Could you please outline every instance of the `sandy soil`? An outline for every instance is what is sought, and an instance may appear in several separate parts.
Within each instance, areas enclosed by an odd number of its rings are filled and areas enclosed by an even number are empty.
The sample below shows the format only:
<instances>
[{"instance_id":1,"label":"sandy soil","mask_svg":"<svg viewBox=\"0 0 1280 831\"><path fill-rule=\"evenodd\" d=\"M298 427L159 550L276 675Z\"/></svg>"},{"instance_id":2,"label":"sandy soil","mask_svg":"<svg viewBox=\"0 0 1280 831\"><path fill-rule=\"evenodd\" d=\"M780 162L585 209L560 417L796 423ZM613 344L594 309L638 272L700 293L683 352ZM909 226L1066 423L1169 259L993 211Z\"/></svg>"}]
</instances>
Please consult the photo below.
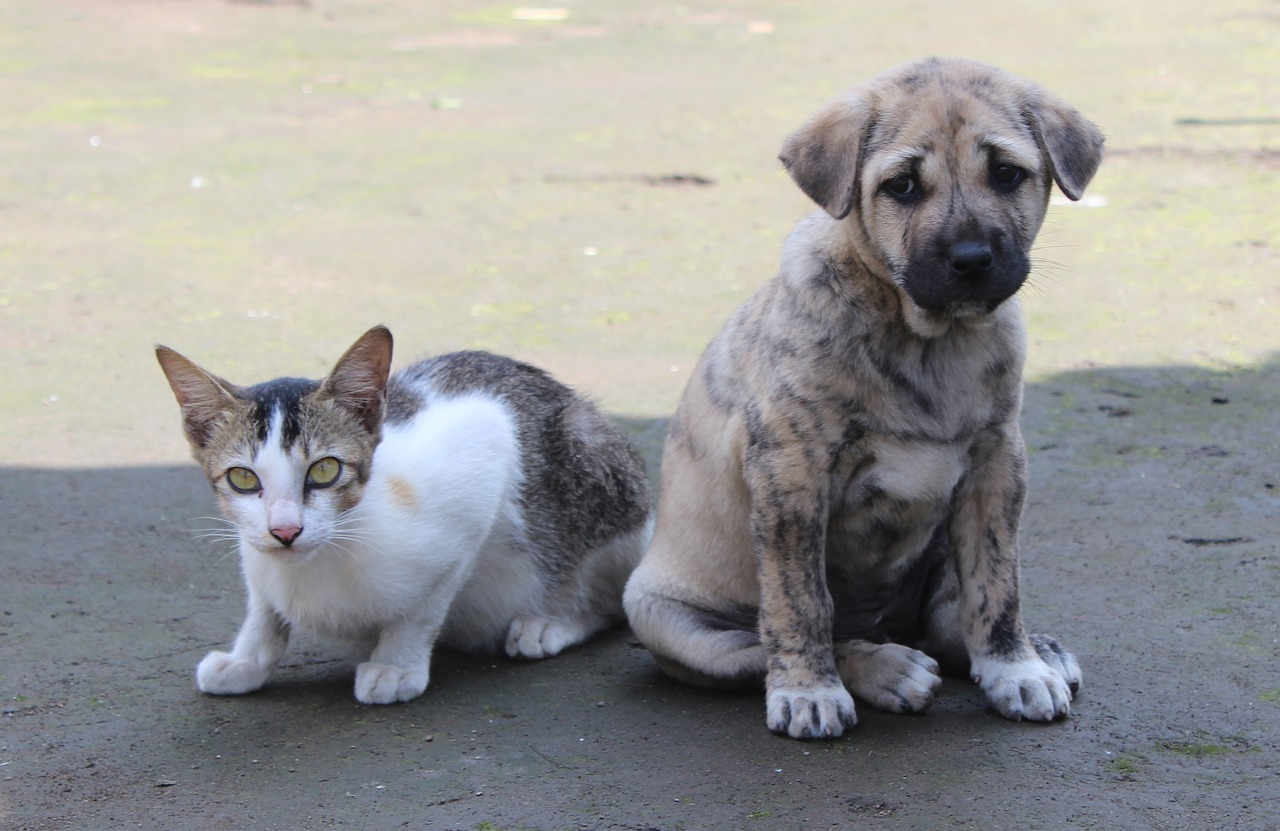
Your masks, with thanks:
<instances>
[{"instance_id":1,"label":"sandy soil","mask_svg":"<svg viewBox=\"0 0 1280 831\"><path fill-rule=\"evenodd\" d=\"M950 4L928 0L835 4L566 2L564 21L522 21L512 8L466 2L13 1L0 10L0 529L0 828L835 829L1280 829L1280 551L1280 144L1280 8L1271 0ZM532 359L600 399L642 442L655 473L663 428L701 346L737 302L774 271L782 236L809 208L774 160L782 137L833 91L902 61L933 53L970 55L1042 81L1104 125L1111 153L1083 204L1054 206L1026 298L1032 343L1025 411L1033 484L1023 532L1027 621L1077 650L1086 676L1070 720L1042 727L997 718L970 684L952 679L927 715L899 718L860 708L861 724L841 741L801 744L767 732L760 695L696 691L667 682L625 630L539 665L441 654L427 695L402 707L362 708L350 696L354 656L302 638L266 691L236 700L201 697L192 684L195 661L233 635L243 604L235 555L198 537L215 508L197 469L187 461L173 402L149 350L163 341L239 380L323 373L346 344L375 321L390 324L405 357L475 346Z\"/></svg>"}]
</instances>

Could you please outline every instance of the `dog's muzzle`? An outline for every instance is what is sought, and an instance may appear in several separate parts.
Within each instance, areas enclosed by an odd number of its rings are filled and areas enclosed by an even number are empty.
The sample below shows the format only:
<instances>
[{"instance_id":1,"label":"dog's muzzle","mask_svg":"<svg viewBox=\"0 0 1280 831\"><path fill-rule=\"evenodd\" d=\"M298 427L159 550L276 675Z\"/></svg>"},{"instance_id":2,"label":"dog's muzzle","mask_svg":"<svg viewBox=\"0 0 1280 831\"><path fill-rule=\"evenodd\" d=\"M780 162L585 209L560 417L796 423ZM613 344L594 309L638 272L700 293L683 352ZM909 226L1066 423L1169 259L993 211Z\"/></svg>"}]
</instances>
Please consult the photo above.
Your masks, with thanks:
<instances>
[{"instance_id":1,"label":"dog's muzzle","mask_svg":"<svg viewBox=\"0 0 1280 831\"><path fill-rule=\"evenodd\" d=\"M973 238L966 238L934 245L926 254L912 259L902 274L901 285L913 302L926 311L938 315L982 309L989 313L1018 291L1030 271L1029 259L1019 251L1009 251L997 241Z\"/></svg>"}]
</instances>

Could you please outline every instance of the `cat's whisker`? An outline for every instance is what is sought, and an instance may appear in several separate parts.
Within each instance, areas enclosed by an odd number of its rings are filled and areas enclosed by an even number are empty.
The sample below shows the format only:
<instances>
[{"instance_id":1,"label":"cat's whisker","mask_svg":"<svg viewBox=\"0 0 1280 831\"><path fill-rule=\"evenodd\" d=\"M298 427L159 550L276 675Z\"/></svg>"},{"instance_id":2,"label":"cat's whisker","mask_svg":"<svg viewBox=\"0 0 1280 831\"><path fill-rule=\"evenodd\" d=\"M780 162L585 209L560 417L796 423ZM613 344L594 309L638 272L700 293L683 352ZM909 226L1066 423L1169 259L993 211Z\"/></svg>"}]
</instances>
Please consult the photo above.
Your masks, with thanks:
<instances>
[{"instance_id":1,"label":"cat's whisker","mask_svg":"<svg viewBox=\"0 0 1280 831\"><path fill-rule=\"evenodd\" d=\"M375 553L381 554L382 552L380 548L372 543L373 535L368 533L352 534L339 531L332 535L331 539L361 545Z\"/></svg>"},{"instance_id":2,"label":"cat's whisker","mask_svg":"<svg viewBox=\"0 0 1280 831\"><path fill-rule=\"evenodd\" d=\"M188 533L198 537L207 537L219 535L223 535L232 538L238 537L239 529L234 527L211 527L207 528L200 528L188 529Z\"/></svg>"},{"instance_id":3,"label":"cat's whisker","mask_svg":"<svg viewBox=\"0 0 1280 831\"><path fill-rule=\"evenodd\" d=\"M335 530L339 530L355 532L366 532L369 530L366 525L353 518L345 520L340 518L331 522L332 526Z\"/></svg>"},{"instance_id":4,"label":"cat's whisker","mask_svg":"<svg viewBox=\"0 0 1280 831\"><path fill-rule=\"evenodd\" d=\"M205 534L194 535L196 539L216 544L219 543L226 543L232 545L234 549L239 540L239 535L220 533L209 533Z\"/></svg>"},{"instance_id":5,"label":"cat's whisker","mask_svg":"<svg viewBox=\"0 0 1280 831\"><path fill-rule=\"evenodd\" d=\"M237 528L238 526L235 522L224 517L218 516L201 516L199 517L193 517L191 521L210 522L219 523L228 527Z\"/></svg>"},{"instance_id":6,"label":"cat's whisker","mask_svg":"<svg viewBox=\"0 0 1280 831\"><path fill-rule=\"evenodd\" d=\"M372 532L365 531L351 532L339 529L332 533L332 538L343 539L349 541L370 545L375 536Z\"/></svg>"},{"instance_id":7,"label":"cat's whisker","mask_svg":"<svg viewBox=\"0 0 1280 831\"><path fill-rule=\"evenodd\" d=\"M197 539L234 542L239 539L240 528L236 523L223 517L209 516L195 517L193 521L219 523L210 527L199 527L186 529L188 533Z\"/></svg>"},{"instance_id":8,"label":"cat's whisker","mask_svg":"<svg viewBox=\"0 0 1280 831\"><path fill-rule=\"evenodd\" d=\"M329 540L329 544L334 548L341 552L354 561L359 562L365 559L361 554L344 544L344 542L361 542L358 540L352 540L336 535ZM377 555L381 555L383 553L373 548L371 552ZM365 549L370 548L365 544L361 543L361 547Z\"/></svg>"},{"instance_id":9,"label":"cat's whisker","mask_svg":"<svg viewBox=\"0 0 1280 831\"><path fill-rule=\"evenodd\" d=\"M333 528L348 528L354 526L358 527L361 522L361 518L355 512L353 508L336 515L332 521Z\"/></svg>"}]
</instances>

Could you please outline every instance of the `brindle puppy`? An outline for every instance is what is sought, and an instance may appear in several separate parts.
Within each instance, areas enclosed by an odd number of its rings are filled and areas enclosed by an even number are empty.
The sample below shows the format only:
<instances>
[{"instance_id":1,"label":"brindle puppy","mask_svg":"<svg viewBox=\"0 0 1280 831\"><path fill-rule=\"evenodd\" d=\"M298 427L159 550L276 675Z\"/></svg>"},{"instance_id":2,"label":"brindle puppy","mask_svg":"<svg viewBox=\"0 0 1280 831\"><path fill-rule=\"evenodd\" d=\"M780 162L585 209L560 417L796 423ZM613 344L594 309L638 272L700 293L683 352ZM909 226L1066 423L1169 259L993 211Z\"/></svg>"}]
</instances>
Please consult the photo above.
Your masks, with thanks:
<instances>
[{"instance_id":1,"label":"brindle puppy","mask_svg":"<svg viewBox=\"0 0 1280 831\"><path fill-rule=\"evenodd\" d=\"M1031 269L1030 249L1045 214L1052 183L1077 200L1102 160L1103 135L1078 112L1036 85L974 62L931 59L896 69L832 100L787 140L779 156L798 186L822 208L799 223L784 246L781 273L741 306L706 349L673 420L665 449L656 536L626 590L625 604L633 629L669 674L688 682L715 686L765 682L768 727L795 737L835 737L856 722L852 693L874 707L911 713L927 709L940 682L938 661L968 669L998 711L1009 718L1047 721L1066 716L1082 677L1076 659L1050 638L1025 633L1019 604L1017 534L1027 487L1026 458L1018 421L1026 339L1016 293Z\"/></svg>"}]
</instances>

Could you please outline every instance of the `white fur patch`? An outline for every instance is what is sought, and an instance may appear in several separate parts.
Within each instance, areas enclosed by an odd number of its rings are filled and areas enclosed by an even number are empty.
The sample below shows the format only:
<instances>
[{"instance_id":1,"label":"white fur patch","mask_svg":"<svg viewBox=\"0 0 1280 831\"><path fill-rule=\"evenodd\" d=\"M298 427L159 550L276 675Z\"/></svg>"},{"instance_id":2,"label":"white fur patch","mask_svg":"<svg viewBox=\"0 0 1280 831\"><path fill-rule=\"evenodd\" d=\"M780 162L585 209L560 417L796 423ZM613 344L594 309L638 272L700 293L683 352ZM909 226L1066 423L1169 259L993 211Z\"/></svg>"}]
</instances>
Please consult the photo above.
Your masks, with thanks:
<instances>
[{"instance_id":1,"label":"white fur patch","mask_svg":"<svg viewBox=\"0 0 1280 831\"><path fill-rule=\"evenodd\" d=\"M833 738L841 736L845 728L854 726L856 722L855 706L852 696L840 683L825 686L790 688L770 688L766 694L767 723L770 729L778 733L784 733L794 738Z\"/></svg>"},{"instance_id":2,"label":"white fur patch","mask_svg":"<svg viewBox=\"0 0 1280 831\"><path fill-rule=\"evenodd\" d=\"M917 502L930 502L948 498L966 468L965 448L961 445L939 445L899 440L888 436L876 436L869 443L877 458L892 460L891 464L877 465L874 470L877 482L885 492L904 501Z\"/></svg>"},{"instance_id":3,"label":"white fur patch","mask_svg":"<svg viewBox=\"0 0 1280 831\"><path fill-rule=\"evenodd\" d=\"M971 660L971 675L984 691L993 707L1005 717L1015 720L1049 721L1069 715L1072 695L1066 680L1038 656L1010 662L986 657Z\"/></svg>"}]
</instances>

